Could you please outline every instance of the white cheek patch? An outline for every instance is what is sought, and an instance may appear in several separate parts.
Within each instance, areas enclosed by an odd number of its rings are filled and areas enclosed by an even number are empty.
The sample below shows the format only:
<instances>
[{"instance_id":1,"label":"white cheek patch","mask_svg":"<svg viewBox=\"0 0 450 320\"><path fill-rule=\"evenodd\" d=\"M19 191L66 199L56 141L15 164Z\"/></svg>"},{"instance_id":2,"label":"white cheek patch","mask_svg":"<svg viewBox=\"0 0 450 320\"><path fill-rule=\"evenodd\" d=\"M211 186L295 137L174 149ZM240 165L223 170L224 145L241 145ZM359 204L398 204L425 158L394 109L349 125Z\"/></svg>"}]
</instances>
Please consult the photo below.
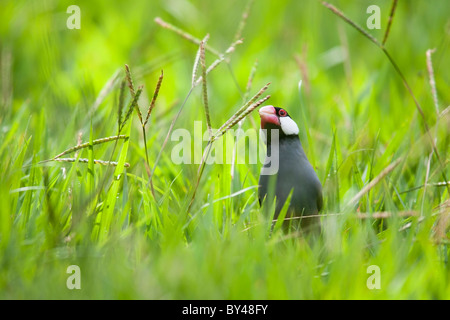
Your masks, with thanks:
<instances>
[{"instance_id":1,"label":"white cheek patch","mask_svg":"<svg viewBox=\"0 0 450 320\"><path fill-rule=\"evenodd\" d=\"M299 129L296 123L288 116L286 117L280 117L279 120L280 120L281 128L285 135L298 135L299 133Z\"/></svg>"}]
</instances>

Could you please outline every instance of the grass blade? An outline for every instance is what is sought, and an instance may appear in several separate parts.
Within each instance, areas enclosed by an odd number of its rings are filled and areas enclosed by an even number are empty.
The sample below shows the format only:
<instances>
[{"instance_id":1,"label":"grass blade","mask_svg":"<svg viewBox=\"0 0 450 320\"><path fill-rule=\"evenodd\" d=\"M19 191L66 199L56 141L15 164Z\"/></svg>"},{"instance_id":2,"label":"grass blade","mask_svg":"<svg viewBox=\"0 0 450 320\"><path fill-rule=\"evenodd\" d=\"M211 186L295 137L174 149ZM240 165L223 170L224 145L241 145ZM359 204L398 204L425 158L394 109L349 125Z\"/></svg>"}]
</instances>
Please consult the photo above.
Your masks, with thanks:
<instances>
[{"instance_id":1,"label":"grass blade","mask_svg":"<svg viewBox=\"0 0 450 320\"><path fill-rule=\"evenodd\" d=\"M114 172L114 177L110 188L108 192L105 200L103 204L103 208L101 213L99 213L99 226L96 233L94 236L98 241L103 242L108 238L109 231L113 220L114 214L115 205L119 188L122 184L126 161L129 145L129 139L126 139L123 144L119 157L118 163ZM129 137L131 131L131 121L126 126L124 130Z\"/></svg>"},{"instance_id":2,"label":"grass blade","mask_svg":"<svg viewBox=\"0 0 450 320\"><path fill-rule=\"evenodd\" d=\"M202 72L202 79L203 99L207 126L210 138L212 137L212 132L210 116L209 110L208 99L207 87L206 74L205 52L205 44L204 40L203 40L200 45L200 60Z\"/></svg>"},{"instance_id":3,"label":"grass blade","mask_svg":"<svg viewBox=\"0 0 450 320\"><path fill-rule=\"evenodd\" d=\"M156 86L155 89L147 114L146 118L143 124L144 128L147 123L154 107L155 107L156 100L158 96L161 86L163 80L164 74L163 70L161 70L161 73Z\"/></svg>"},{"instance_id":4,"label":"grass blade","mask_svg":"<svg viewBox=\"0 0 450 320\"><path fill-rule=\"evenodd\" d=\"M52 158L52 160L55 160L63 156L77 151L82 149L87 148L92 144L92 146L100 144L118 140L121 139L125 139L129 138L125 135L117 135L119 136L114 136L103 138L98 139L85 143L75 146L64 151Z\"/></svg>"},{"instance_id":5,"label":"grass blade","mask_svg":"<svg viewBox=\"0 0 450 320\"><path fill-rule=\"evenodd\" d=\"M393 0L391 8L388 22L385 34L382 42L382 46L384 46L386 42L389 35L392 23L396 8L398 0Z\"/></svg>"}]
</instances>

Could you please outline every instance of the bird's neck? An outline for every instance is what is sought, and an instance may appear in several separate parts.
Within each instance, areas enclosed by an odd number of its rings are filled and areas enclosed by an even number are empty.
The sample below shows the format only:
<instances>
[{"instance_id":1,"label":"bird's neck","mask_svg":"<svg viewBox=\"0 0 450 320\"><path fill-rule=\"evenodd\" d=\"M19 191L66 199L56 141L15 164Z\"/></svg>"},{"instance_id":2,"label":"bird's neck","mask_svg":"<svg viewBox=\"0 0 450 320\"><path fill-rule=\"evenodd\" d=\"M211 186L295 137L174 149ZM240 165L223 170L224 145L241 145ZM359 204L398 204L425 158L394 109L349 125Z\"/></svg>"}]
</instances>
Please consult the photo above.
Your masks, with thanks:
<instances>
[{"instance_id":1,"label":"bird's neck","mask_svg":"<svg viewBox=\"0 0 450 320\"><path fill-rule=\"evenodd\" d=\"M289 151L292 154L300 153L304 154L303 148L298 135L280 135L277 140L276 138L273 140L271 135L269 135L267 141L267 156L271 156L273 152L279 151L282 155L285 151Z\"/></svg>"}]
</instances>

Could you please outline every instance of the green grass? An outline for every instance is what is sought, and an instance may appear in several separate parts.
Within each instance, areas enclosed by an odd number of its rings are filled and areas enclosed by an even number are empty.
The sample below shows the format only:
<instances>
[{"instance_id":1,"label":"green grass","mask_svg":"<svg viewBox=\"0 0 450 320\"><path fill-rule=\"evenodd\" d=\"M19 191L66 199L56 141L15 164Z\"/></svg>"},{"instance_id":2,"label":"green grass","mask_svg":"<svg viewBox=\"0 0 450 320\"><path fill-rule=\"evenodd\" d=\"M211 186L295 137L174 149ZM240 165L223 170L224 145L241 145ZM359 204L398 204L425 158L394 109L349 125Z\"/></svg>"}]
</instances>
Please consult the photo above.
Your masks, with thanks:
<instances>
[{"instance_id":1,"label":"green grass","mask_svg":"<svg viewBox=\"0 0 450 320\"><path fill-rule=\"evenodd\" d=\"M449 193L443 177L449 178L450 62L447 58L450 37L447 1L399 1L385 47L403 75L423 112L422 116L400 76L381 49L317 1L254 1L242 32L243 43L236 46L234 51L190 91L193 83L192 72L199 46L154 22L157 16L201 40L209 33L204 62L207 67L218 58L212 51L224 52L235 40L247 2L239 1L220 2L176 0L127 3L81 2L81 30L66 29L67 3L50 1L3 1L0 5L0 252L0 298L5 299L442 299L450 298L448 234ZM270 219L259 206L256 191L261 165L235 164L233 177L230 164L206 164L195 192L199 164L174 164L170 154L177 141L163 142L176 115L181 110L173 129L183 128L192 132L194 121L201 121L206 132L205 104L213 128L219 128L269 81L267 104L285 107L300 126L300 139L324 186L323 228L321 237L315 241L277 230L272 234ZM367 7L373 3L333 1L334 5L381 42L384 37L392 1L379 1L382 30L366 30ZM125 63L129 66L141 113L145 119L162 69L165 76L144 133L133 103L134 96L126 85ZM81 267L81 290L69 290L66 285L69 265ZM432 56L438 103L435 107L426 61L426 50L436 48ZM47 161L77 144L80 131L82 143L90 145L68 155L72 162ZM380 289L368 289L368 266L380 267ZM258 129L259 115L252 111L242 124L242 129ZM95 140L116 135L129 109L132 113L119 132L129 138L100 143ZM117 166L96 164L94 160L115 161ZM246 90L250 74L254 74L250 90ZM301 96L298 90L299 79L303 81ZM202 150L191 150L201 158ZM203 73L199 62L197 78ZM153 194L148 175L152 173ZM119 121L118 106L123 105Z\"/></svg>"}]
</instances>

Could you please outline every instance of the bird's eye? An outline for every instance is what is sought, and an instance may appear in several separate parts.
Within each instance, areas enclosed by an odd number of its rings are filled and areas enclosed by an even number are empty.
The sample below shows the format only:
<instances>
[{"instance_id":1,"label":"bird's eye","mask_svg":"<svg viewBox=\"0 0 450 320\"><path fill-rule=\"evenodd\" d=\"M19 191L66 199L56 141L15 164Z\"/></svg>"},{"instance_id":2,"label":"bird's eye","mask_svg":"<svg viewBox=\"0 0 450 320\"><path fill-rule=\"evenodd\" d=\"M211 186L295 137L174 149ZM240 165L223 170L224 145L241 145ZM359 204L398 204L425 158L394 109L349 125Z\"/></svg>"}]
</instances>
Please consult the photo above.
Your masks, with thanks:
<instances>
[{"instance_id":1,"label":"bird's eye","mask_svg":"<svg viewBox=\"0 0 450 320\"><path fill-rule=\"evenodd\" d=\"M287 116L287 112L285 110L281 109L279 111L279 116L283 117Z\"/></svg>"}]
</instances>

